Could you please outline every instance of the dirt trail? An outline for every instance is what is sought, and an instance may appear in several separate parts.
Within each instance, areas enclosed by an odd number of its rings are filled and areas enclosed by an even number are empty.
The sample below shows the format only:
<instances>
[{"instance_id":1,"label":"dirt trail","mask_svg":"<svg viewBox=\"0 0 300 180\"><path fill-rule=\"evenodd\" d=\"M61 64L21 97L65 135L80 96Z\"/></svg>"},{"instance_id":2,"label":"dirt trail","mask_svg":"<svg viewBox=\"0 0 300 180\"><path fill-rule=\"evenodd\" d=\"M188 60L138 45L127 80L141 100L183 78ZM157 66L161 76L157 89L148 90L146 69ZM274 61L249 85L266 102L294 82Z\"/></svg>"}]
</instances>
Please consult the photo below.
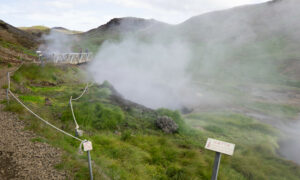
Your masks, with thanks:
<instances>
[{"instance_id":1,"label":"dirt trail","mask_svg":"<svg viewBox=\"0 0 300 180\"><path fill-rule=\"evenodd\" d=\"M39 137L32 132L24 129L25 127L25 123L19 119L17 115L13 113L7 112L3 110L4 106L3 104L0 104L0 180L11 179L33 179L37 180L39 179L43 180L48 179L67 179L66 173L57 170L53 167L60 162L61 158L61 151L45 143L37 142L32 142L33 138ZM0 100L6 98L5 90L1 87L6 83L6 78L5 74L9 71L13 70L12 68L8 69L4 69L2 68L0 72Z\"/></svg>"}]
</instances>

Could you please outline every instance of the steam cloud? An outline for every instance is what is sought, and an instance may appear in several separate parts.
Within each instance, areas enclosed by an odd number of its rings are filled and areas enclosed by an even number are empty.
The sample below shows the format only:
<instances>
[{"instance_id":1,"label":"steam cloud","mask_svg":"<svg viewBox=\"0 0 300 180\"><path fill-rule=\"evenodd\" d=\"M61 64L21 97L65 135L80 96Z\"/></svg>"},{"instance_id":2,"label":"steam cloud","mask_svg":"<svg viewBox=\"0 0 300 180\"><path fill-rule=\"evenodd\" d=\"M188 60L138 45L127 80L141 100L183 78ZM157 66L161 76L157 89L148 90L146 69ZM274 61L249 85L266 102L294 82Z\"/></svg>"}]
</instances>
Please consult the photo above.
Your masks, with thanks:
<instances>
[{"instance_id":1,"label":"steam cloud","mask_svg":"<svg viewBox=\"0 0 300 180\"><path fill-rule=\"evenodd\" d=\"M70 35L60 32L54 29L51 29L49 33L50 34L44 35L43 34L42 39L45 43L40 46L39 49L40 50L44 52L44 54L61 53L68 53L72 52L71 45L73 41L74 38Z\"/></svg>"},{"instance_id":2,"label":"steam cloud","mask_svg":"<svg viewBox=\"0 0 300 180\"><path fill-rule=\"evenodd\" d=\"M290 64L290 59L299 59L300 27L298 20L300 16L300 8L298 0L280 0L254 6L247 6L233 10L217 12L213 14L208 14L193 18L177 26L164 27L163 29L148 27L140 32L132 34L126 32L133 30L136 24L130 24L130 22L122 22L122 28L118 29L121 33L125 29L121 42L113 42L107 41L103 43L94 59L89 66L89 71L96 82L101 83L107 79L126 98L152 108L165 107L175 109L179 109L186 106L196 107L200 105L213 103L215 108L226 109L228 104L233 102L228 92L224 92L219 82L235 82L237 90L243 88L236 84L247 84L246 90L251 98L256 97L267 99L271 102L284 102L277 99L280 95L273 96L271 92L265 91L252 84L257 83L256 80L270 82L277 78L273 76L280 73L276 65ZM282 119L275 122L273 117L265 117L261 114L255 114L248 112L250 116L270 124L281 130L289 138L281 143L280 153L289 159L293 160L300 164L300 159L297 153L300 149L300 140L293 137L299 137L299 124L284 124ZM49 35L44 37L46 44L41 48L50 53L71 52L71 45L74 39L69 35L51 31ZM201 81L201 85L192 83L194 80ZM213 86L219 91L212 91L209 86ZM299 81L299 76L293 78Z\"/></svg>"},{"instance_id":3,"label":"steam cloud","mask_svg":"<svg viewBox=\"0 0 300 180\"><path fill-rule=\"evenodd\" d=\"M130 35L126 37L120 42L104 42L94 60L88 68L96 81L101 83L105 80L110 81L126 98L153 108L165 107L177 109L187 105L197 105L213 102L222 108L227 109L225 101L230 103L231 99L209 90L205 91L206 87L193 87L191 82L195 79L207 84L207 82L218 88L218 82L225 81L245 84L249 87L246 91L253 98L252 94L262 90L255 86L249 85L258 81L271 82L279 79L273 75L280 74L277 64L289 64L291 59L299 59L298 47L300 40L300 26L295 17L300 17L299 1L294 0L281 0L254 6L248 6L227 11L223 11L192 18L182 24L149 34L154 37L149 40ZM299 136L299 124L293 125L275 122L271 116L266 118L256 118L270 124L281 130L288 138L281 143L280 154L300 164L300 159L297 154L300 150L300 142L293 137ZM270 102L284 102L273 97L271 92L264 92L258 97L271 97ZM260 113L255 116L262 116ZM280 122L286 121L281 119Z\"/></svg>"},{"instance_id":4,"label":"steam cloud","mask_svg":"<svg viewBox=\"0 0 300 180\"><path fill-rule=\"evenodd\" d=\"M191 52L188 44L178 40L167 43L158 40L154 40L151 42L145 42L133 37L128 37L120 43L106 42L101 48L91 65L90 70L97 81L101 83L105 80L107 80L113 84L125 97L136 102L152 108L167 107L175 109L181 107L184 95L188 94L187 89L189 81L188 75L186 71L191 58Z\"/></svg>"}]
</instances>

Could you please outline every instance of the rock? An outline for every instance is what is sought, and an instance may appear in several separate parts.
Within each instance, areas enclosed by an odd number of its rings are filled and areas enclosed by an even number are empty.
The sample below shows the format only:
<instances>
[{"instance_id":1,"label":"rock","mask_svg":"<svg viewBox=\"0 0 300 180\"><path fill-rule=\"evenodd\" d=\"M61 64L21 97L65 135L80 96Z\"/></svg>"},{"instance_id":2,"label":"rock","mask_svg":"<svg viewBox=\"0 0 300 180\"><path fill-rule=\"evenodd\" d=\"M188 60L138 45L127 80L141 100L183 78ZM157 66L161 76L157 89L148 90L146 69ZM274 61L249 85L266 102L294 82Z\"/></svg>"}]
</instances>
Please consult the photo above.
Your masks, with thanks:
<instances>
[{"instance_id":1,"label":"rock","mask_svg":"<svg viewBox=\"0 0 300 180\"><path fill-rule=\"evenodd\" d=\"M171 118L167 116L161 116L163 117L158 117L158 119L156 121L156 126L161 129L166 133L173 133L177 132L178 128L178 126L175 121Z\"/></svg>"},{"instance_id":2,"label":"rock","mask_svg":"<svg viewBox=\"0 0 300 180\"><path fill-rule=\"evenodd\" d=\"M193 110L192 108L185 107L185 106L181 108L181 112L184 114L188 114L194 111Z\"/></svg>"},{"instance_id":3,"label":"rock","mask_svg":"<svg viewBox=\"0 0 300 180\"><path fill-rule=\"evenodd\" d=\"M122 134L120 132L116 130L115 132L114 130L114 134L118 135L119 136Z\"/></svg>"}]
</instances>

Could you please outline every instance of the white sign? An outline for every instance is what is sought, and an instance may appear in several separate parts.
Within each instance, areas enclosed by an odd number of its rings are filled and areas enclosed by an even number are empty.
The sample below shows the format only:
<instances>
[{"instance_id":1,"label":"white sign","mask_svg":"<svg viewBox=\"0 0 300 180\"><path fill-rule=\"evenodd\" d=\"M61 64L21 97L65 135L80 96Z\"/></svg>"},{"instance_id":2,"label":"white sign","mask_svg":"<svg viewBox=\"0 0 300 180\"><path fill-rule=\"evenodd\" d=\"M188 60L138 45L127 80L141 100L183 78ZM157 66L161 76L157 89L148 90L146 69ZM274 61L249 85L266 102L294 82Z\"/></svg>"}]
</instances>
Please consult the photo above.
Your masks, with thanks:
<instances>
[{"instance_id":1,"label":"white sign","mask_svg":"<svg viewBox=\"0 0 300 180\"><path fill-rule=\"evenodd\" d=\"M92 145L91 141L87 141L83 143L83 147L84 151L88 151L92 150Z\"/></svg>"},{"instance_id":2,"label":"white sign","mask_svg":"<svg viewBox=\"0 0 300 180\"><path fill-rule=\"evenodd\" d=\"M234 151L235 145L236 144L233 144L222 141L214 139L208 138L205 146L206 149L218 152L232 156Z\"/></svg>"}]
</instances>

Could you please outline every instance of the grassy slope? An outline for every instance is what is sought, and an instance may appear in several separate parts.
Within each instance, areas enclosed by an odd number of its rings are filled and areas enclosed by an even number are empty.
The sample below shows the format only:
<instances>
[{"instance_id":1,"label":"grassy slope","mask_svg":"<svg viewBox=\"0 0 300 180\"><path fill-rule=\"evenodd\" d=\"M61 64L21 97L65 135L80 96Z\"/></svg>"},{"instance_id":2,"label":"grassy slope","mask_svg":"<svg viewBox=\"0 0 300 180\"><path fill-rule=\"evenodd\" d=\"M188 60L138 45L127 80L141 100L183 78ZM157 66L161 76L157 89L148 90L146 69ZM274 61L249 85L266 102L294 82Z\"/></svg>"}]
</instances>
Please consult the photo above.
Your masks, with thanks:
<instances>
[{"instance_id":1,"label":"grassy slope","mask_svg":"<svg viewBox=\"0 0 300 180\"><path fill-rule=\"evenodd\" d=\"M38 30L43 31L47 31L51 28L45 26L37 25L38 26L24 27L19 27L19 29L24 30Z\"/></svg>"},{"instance_id":2,"label":"grassy slope","mask_svg":"<svg viewBox=\"0 0 300 180\"><path fill-rule=\"evenodd\" d=\"M93 142L92 158L94 162L94 171L96 179L107 176L113 179L209 179L214 156L214 153L203 149L206 138L211 137L229 141L237 144L236 151L233 157L223 156L219 179L300 179L300 167L280 158L276 154L278 132L271 128L243 115L220 112L221 113L211 113L191 114L184 117L186 124L179 113L163 109L155 111L144 111L139 108L121 106L112 101L110 97L112 92L105 86L93 85L86 94L80 100L73 103L77 119L80 126L85 132L85 137ZM35 65L25 65L13 77L12 90L32 109L46 119L67 131L73 133L74 125L68 104L69 96L78 97L86 83L78 79L83 75L82 71L75 67L57 67L49 65L43 68ZM32 140L46 142L60 148L64 149L64 162L56 167L66 170L77 179L87 179L88 173L85 155L78 154L78 142L60 134L41 123L12 100L7 110L18 112L21 118L28 122L28 128L38 133L41 137ZM180 126L179 133L172 135L166 135L154 126L155 117L162 114L166 114L174 118ZM51 99L52 106L46 106L43 100L47 97ZM187 124L197 128L192 130Z\"/></svg>"},{"instance_id":3,"label":"grassy slope","mask_svg":"<svg viewBox=\"0 0 300 180\"><path fill-rule=\"evenodd\" d=\"M37 57L37 55L34 50L26 48L20 45L14 44L14 43L3 40L0 37L0 46L2 46L4 48L12 50L16 52L20 52L19 53L28 55L33 57Z\"/></svg>"},{"instance_id":4,"label":"grassy slope","mask_svg":"<svg viewBox=\"0 0 300 180\"><path fill-rule=\"evenodd\" d=\"M29 33L26 32L12 26L0 20L0 64L5 65L9 64L10 63L18 63L21 61L32 61L37 59L37 56L34 49L37 47L38 43L36 38Z\"/></svg>"}]
</instances>

